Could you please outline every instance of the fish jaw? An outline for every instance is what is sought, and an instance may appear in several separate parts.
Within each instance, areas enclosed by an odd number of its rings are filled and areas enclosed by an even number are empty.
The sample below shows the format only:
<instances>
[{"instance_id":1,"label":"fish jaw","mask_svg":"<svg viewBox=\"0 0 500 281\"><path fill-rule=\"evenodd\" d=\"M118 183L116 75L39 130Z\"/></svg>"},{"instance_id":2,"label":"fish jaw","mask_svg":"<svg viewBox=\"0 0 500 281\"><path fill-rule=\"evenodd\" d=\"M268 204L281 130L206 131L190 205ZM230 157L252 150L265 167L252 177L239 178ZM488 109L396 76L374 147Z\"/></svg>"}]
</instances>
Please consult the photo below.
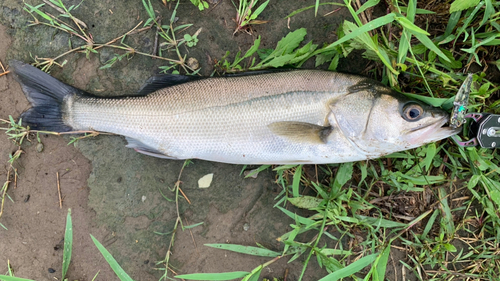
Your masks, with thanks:
<instances>
[{"instance_id":1,"label":"fish jaw","mask_svg":"<svg viewBox=\"0 0 500 281\"><path fill-rule=\"evenodd\" d=\"M405 136L406 142L408 142L411 147L417 147L429 143L435 142L449 137L457 134L461 132L461 128L442 127L449 121L448 116L443 116L439 121L431 125L421 129L415 132L408 132ZM413 135L418 132L418 135L414 136Z\"/></svg>"}]
</instances>

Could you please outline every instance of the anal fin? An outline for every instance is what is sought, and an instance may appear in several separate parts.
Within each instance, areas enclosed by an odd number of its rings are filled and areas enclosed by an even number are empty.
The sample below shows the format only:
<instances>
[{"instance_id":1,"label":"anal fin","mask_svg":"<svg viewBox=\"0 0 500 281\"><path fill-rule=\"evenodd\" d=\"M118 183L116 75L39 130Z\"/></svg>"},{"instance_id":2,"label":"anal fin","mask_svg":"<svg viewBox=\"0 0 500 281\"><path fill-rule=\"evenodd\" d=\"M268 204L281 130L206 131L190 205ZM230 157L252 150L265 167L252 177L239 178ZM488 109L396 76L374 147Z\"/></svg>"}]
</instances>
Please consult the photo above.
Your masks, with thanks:
<instances>
[{"instance_id":1,"label":"anal fin","mask_svg":"<svg viewBox=\"0 0 500 281\"><path fill-rule=\"evenodd\" d=\"M285 137L293 141L298 142L305 142L323 144L327 143L328 137L334 129L330 126L326 127L304 122L284 121L282 122L277 122L269 124L268 127L271 131L277 135Z\"/></svg>"},{"instance_id":2,"label":"anal fin","mask_svg":"<svg viewBox=\"0 0 500 281\"><path fill-rule=\"evenodd\" d=\"M134 149L137 152L150 156L166 159L179 160L178 158L173 157L166 155L163 153L152 147L147 145L140 141L129 137L125 137L128 143L126 147Z\"/></svg>"}]
</instances>

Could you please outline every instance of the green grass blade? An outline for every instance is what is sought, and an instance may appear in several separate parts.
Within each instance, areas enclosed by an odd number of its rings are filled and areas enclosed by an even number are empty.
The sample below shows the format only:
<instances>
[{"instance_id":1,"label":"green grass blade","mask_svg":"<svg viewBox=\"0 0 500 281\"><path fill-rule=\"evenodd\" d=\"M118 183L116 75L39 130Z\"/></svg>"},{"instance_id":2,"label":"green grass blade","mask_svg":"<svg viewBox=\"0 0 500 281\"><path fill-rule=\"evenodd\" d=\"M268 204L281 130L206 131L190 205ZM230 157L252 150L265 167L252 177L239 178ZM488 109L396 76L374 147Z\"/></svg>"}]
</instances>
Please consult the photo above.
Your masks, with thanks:
<instances>
[{"instance_id":1,"label":"green grass blade","mask_svg":"<svg viewBox=\"0 0 500 281\"><path fill-rule=\"evenodd\" d=\"M458 11L469 9L469 8L474 7L478 4L480 0L456 0L452 3L451 3L449 12L452 13Z\"/></svg>"},{"instance_id":2,"label":"green grass blade","mask_svg":"<svg viewBox=\"0 0 500 281\"><path fill-rule=\"evenodd\" d=\"M206 246L219 249L231 251L250 255L266 257L276 257L281 255L281 253L270 250L263 248L250 246L246 246L231 244L203 244Z\"/></svg>"},{"instance_id":3,"label":"green grass blade","mask_svg":"<svg viewBox=\"0 0 500 281\"><path fill-rule=\"evenodd\" d=\"M5 281L36 281L31 279L26 279L17 277L2 275L0 275L0 280Z\"/></svg>"},{"instance_id":4,"label":"green grass blade","mask_svg":"<svg viewBox=\"0 0 500 281\"><path fill-rule=\"evenodd\" d=\"M184 228L182 229L190 229L204 224L204 222L200 222L198 223L182 227Z\"/></svg>"},{"instance_id":5,"label":"green grass blade","mask_svg":"<svg viewBox=\"0 0 500 281\"><path fill-rule=\"evenodd\" d=\"M389 244L380 255L375 262L374 266L376 267L375 276L373 276L373 280L376 281L384 281L385 279L385 274L391 247L390 244Z\"/></svg>"},{"instance_id":6,"label":"green grass blade","mask_svg":"<svg viewBox=\"0 0 500 281\"><path fill-rule=\"evenodd\" d=\"M293 205L299 208L308 209L314 209L318 207L319 205L323 200L323 199L318 198L310 196L300 196L298 197L288 198L288 201Z\"/></svg>"},{"instance_id":7,"label":"green grass blade","mask_svg":"<svg viewBox=\"0 0 500 281\"><path fill-rule=\"evenodd\" d=\"M414 24L409 20L405 17L395 17L396 21L402 25L405 29L409 30L414 33L418 33L426 35L430 35L428 32L422 29Z\"/></svg>"},{"instance_id":8,"label":"green grass blade","mask_svg":"<svg viewBox=\"0 0 500 281\"><path fill-rule=\"evenodd\" d=\"M353 164L352 162L350 163L345 163L341 164L339 168L335 177L335 180L333 185L332 192L338 192L338 190L352 178L353 172Z\"/></svg>"},{"instance_id":9,"label":"green grass blade","mask_svg":"<svg viewBox=\"0 0 500 281\"><path fill-rule=\"evenodd\" d=\"M422 163L425 168L425 171L430 171L431 166L433 162L435 155L436 157L437 149L435 143L432 143L426 146L426 155Z\"/></svg>"},{"instance_id":10,"label":"green grass blade","mask_svg":"<svg viewBox=\"0 0 500 281\"><path fill-rule=\"evenodd\" d=\"M299 165L291 164L293 165L282 165L274 168L273 171L281 171L290 169L295 167Z\"/></svg>"},{"instance_id":11,"label":"green grass blade","mask_svg":"<svg viewBox=\"0 0 500 281\"><path fill-rule=\"evenodd\" d=\"M441 223L444 227L449 238L453 237L455 233L455 227L453 221L453 217L451 213L451 210L449 206L447 196L448 194L444 188L439 188L438 190L440 201L441 208L443 213L442 216L442 221Z\"/></svg>"},{"instance_id":12,"label":"green grass blade","mask_svg":"<svg viewBox=\"0 0 500 281\"><path fill-rule=\"evenodd\" d=\"M25 5L29 7L31 10L31 12L35 12L46 20L51 23L53 23L53 19L50 16L43 12L37 8L43 6L41 5L34 7L30 5L25 3Z\"/></svg>"},{"instance_id":13,"label":"green grass blade","mask_svg":"<svg viewBox=\"0 0 500 281\"><path fill-rule=\"evenodd\" d=\"M363 4L356 12L358 15L367 9L371 7L373 7L377 5L380 1L381 0L369 0Z\"/></svg>"},{"instance_id":14,"label":"green grass blade","mask_svg":"<svg viewBox=\"0 0 500 281\"><path fill-rule=\"evenodd\" d=\"M316 0L315 7L315 16L316 18L317 14L320 2L319 0Z\"/></svg>"},{"instance_id":15,"label":"green grass blade","mask_svg":"<svg viewBox=\"0 0 500 281\"><path fill-rule=\"evenodd\" d=\"M405 29L403 29L402 35L400 39L399 45L397 62L403 64L406 60L407 55L410 44L411 34ZM406 10L407 15L406 18L412 23L414 23L414 20L417 8L416 7L416 0L409 0L408 5L407 12Z\"/></svg>"},{"instance_id":16,"label":"green grass blade","mask_svg":"<svg viewBox=\"0 0 500 281\"><path fill-rule=\"evenodd\" d=\"M254 54L258 49L260 45L261 40L261 36L259 35L257 39L254 41L254 45L249 49L241 59L247 58Z\"/></svg>"},{"instance_id":17,"label":"green grass blade","mask_svg":"<svg viewBox=\"0 0 500 281\"><path fill-rule=\"evenodd\" d=\"M493 4L491 0L485 0L485 10L484 14L483 19L480 24L480 25L484 25L491 16L491 15L495 13L495 8L494 10Z\"/></svg>"},{"instance_id":18,"label":"green grass blade","mask_svg":"<svg viewBox=\"0 0 500 281\"><path fill-rule=\"evenodd\" d=\"M460 38L458 37L468 28L470 23L472 22L475 17L475 16L481 9L484 4L484 1L481 1L474 9L472 12L463 23L461 28L457 31L456 36L456 38ZM466 33L463 40L466 41L468 37L468 34Z\"/></svg>"},{"instance_id":19,"label":"green grass blade","mask_svg":"<svg viewBox=\"0 0 500 281\"><path fill-rule=\"evenodd\" d=\"M361 222L372 225L377 227L390 228L403 228L407 226L407 224L389 220L381 218L369 217L371 216L356 215L355 218L359 219Z\"/></svg>"},{"instance_id":20,"label":"green grass blade","mask_svg":"<svg viewBox=\"0 0 500 281\"><path fill-rule=\"evenodd\" d=\"M357 25L357 26L361 27L363 24L357 13L355 12L352 4L352 0L344 0L344 2L351 15L355 21Z\"/></svg>"},{"instance_id":21,"label":"green grass blade","mask_svg":"<svg viewBox=\"0 0 500 281\"><path fill-rule=\"evenodd\" d=\"M251 19L255 19L261 14L268 4L270 0L267 1L262 4L256 9L253 12L250 18Z\"/></svg>"},{"instance_id":22,"label":"green grass blade","mask_svg":"<svg viewBox=\"0 0 500 281\"><path fill-rule=\"evenodd\" d=\"M216 280L231 280L246 277L249 273L250 272L236 271L236 272L214 273L198 273L179 275L174 276L178 278L190 280L205 280L209 281Z\"/></svg>"},{"instance_id":23,"label":"green grass blade","mask_svg":"<svg viewBox=\"0 0 500 281\"><path fill-rule=\"evenodd\" d=\"M302 165L299 165L295 171L293 178L292 191L293 197L298 197L300 196L299 191L300 182L302 174Z\"/></svg>"},{"instance_id":24,"label":"green grass blade","mask_svg":"<svg viewBox=\"0 0 500 281\"><path fill-rule=\"evenodd\" d=\"M364 257L349 265L339 270L335 271L321 279L318 281L336 281L342 278L344 278L352 275L359 272L360 271L365 267L372 263L378 256L378 254L373 254Z\"/></svg>"},{"instance_id":25,"label":"green grass blade","mask_svg":"<svg viewBox=\"0 0 500 281\"><path fill-rule=\"evenodd\" d=\"M424 102L435 107L440 107L444 104L449 100L454 100L453 96L452 98L444 99L446 98L438 98L428 97L420 95L408 93L404 93L404 95Z\"/></svg>"},{"instance_id":26,"label":"green grass blade","mask_svg":"<svg viewBox=\"0 0 500 281\"><path fill-rule=\"evenodd\" d=\"M429 49L434 52L440 57L444 60L448 62L451 62L449 58L432 42L430 38L423 34L422 33L414 32L411 30L408 31L419 40L425 46Z\"/></svg>"},{"instance_id":27,"label":"green grass blade","mask_svg":"<svg viewBox=\"0 0 500 281\"><path fill-rule=\"evenodd\" d=\"M261 166L255 169L251 170L251 172L247 175L244 177L247 178L251 177L269 168L270 167L272 166L270 165L261 165Z\"/></svg>"},{"instance_id":28,"label":"green grass blade","mask_svg":"<svg viewBox=\"0 0 500 281\"><path fill-rule=\"evenodd\" d=\"M133 281L133 280L121 267L105 247L95 238L91 235L90 235L94 243L101 253L110 266L121 281Z\"/></svg>"},{"instance_id":29,"label":"green grass blade","mask_svg":"<svg viewBox=\"0 0 500 281\"><path fill-rule=\"evenodd\" d=\"M405 62L407 55L408 50L410 46L409 42L411 36L407 30L403 30L401 38L399 44L398 54L397 61L398 63L402 64Z\"/></svg>"},{"instance_id":30,"label":"green grass blade","mask_svg":"<svg viewBox=\"0 0 500 281\"><path fill-rule=\"evenodd\" d=\"M427 237L428 234L431 230L434 224L435 220L439 214L439 210L437 208L433 213L431 217L429 219L424 230L420 236L420 239L424 240L428 238Z\"/></svg>"},{"instance_id":31,"label":"green grass blade","mask_svg":"<svg viewBox=\"0 0 500 281\"><path fill-rule=\"evenodd\" d=\"M307 33L306 28L301 28L289 33L278 42L275 50L259 63L258 66L262 66L265 63L277 57L286 55L292 53L294 49L296 49L303 40ZM293 55L292 58L296 56Z\"/></svg>"},{"instance_id":32,"label":"green grass blade","mask_svg":"<svg viewBox=\"0 0 500 281\"><path fill-rule=\"evenodd\" d=\"M412 23L414 23L415 16L418 9L417 8L417 0L409 0L408 5L407 14L406 18Z\"/></svg>"},{"instance_id":33,"label":"green grass blade","mask_svg":"<svg viewBox=\"0 0 500 281\"><path fill-rule=\"evenodd\" d=\"M305 7L297 10L291 13L283 19L285 19L289 18L297 14L310 9L314 8L317 5L310 5L312 6ZM324 2L326 3L321 3L319 4L320 6L325 5L333 5L344 6L346 5L334 2Z\"/></svg>"},{"instance_id":34,"label":"green grass blade","mask_svg":"<svg viewBox=\"0 0 500 281\"><path fill-rule=\"evenodd\" d=\"M318 54L328 51L334 50L336 46L348 41L359 36L364 33L380 27L389 23L393 22L395 18L395 13L391 13L376 19L354 30L350 33L345 35L345 36L329 45L316 51L309 56L311 57Z\"/></svg>"},{"instance_id":35,"label":"green grass blade","mask_svg":"<svg viewBox=\"0 0 500 281\"><path fill-rule=\"evenodd\" d=\"M307 226L314 224L317 221L315 221L311 219L300 216L279 206L277 206L277 208L284 212L286 215L293 219L296 219L298 222Z\"/></svg>"},{"instance_id":36,"label":"green grass blade","mask_svg":"<svg viewBox=\"0 0 500 281\"><path fill-rule=\"evenodd\" d=\"M150 1L148 1L148 3L144 0L142 0L142 2L143 6L148 14L149 18L153 20L155 19L154 9L153 9Z\"/></svg>"},{"instance_id":37,"label":"green grass blade","mask_svg":"<svg viewBox=\"0 0 500 281\"><path fill-rule=\"evenodd\" d=\"M423 9L417 8L415 12L417 14L436 14L436 12ZM406 13L408 12L408 8L406 7L399 7L399 8L401 12Z\"/></svg>"},{"instance_id":38,"label":"green grass blade","mask_svg":"<svg viewBox=\"0 0 500 281\"><path fill-rule=\"evenodd\" d=\"M100 272L99 270L94 276L92 280L90 281L94 281L97 277Z\"/></svg>"},{"instance_id":39,"label":"green grass blade","mask_svg":"<svg viewBox=\"0 0 500 281\"><path fill-rule=\"evenodd\" d=\"M242 281L258 281L262 270L262 265L258 267L258 268L255 272L253 271L248 275L243 278Z\"/></svg>"},{"instance_id":40,"label":"green grass blade","mask_svg":"<svg viewBox=\"0 0 500 281\"><path fill-rule=\"evenodd\" d=\"M62 279L63 281L65 277L69 266L71 261L72 251L73 236L73 232L71 214L71 209L68 209L64 241L63 259L62 268Z\"/></svg>"},{"instance_id":41,"label":"green grass blade","mask_svg":"<svg viewBox=\"0 0 500 281\"><path fill-rule=\"evenodd\" d=\"M443 36L445 38L452 34L452 33L459 21L461 17L461 12L455 12L451 14L446 28L445 33Z\"/></svg>"}]
</instances>

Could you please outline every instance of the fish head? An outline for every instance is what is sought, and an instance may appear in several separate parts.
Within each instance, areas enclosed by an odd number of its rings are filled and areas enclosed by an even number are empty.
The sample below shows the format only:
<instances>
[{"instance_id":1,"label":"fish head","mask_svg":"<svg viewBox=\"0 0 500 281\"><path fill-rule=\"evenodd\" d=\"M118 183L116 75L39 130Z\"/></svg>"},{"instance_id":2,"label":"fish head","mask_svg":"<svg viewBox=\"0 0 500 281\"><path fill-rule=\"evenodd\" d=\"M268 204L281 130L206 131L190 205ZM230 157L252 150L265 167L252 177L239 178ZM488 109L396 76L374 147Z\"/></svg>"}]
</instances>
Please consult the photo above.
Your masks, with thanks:
<instances>
[{"instance_id":1,"label":"fish head","mask_svg":"<svg viewBox=\"0 0 500 281\"><path fill-rule=\"evenodd\" d=\"M380 157L384 155L417 147L446 138L459 133L461 129L455 129L445 126L449 119L449 114L443 110L425 104L421 102L392 91L387 88L383 87L376 91L370 90L357 92L346 96L337 102L330 106L332 113L335 117L335 121L344 134L357 148L361 150L370 158Z\"/></svg>"}]
</instances>

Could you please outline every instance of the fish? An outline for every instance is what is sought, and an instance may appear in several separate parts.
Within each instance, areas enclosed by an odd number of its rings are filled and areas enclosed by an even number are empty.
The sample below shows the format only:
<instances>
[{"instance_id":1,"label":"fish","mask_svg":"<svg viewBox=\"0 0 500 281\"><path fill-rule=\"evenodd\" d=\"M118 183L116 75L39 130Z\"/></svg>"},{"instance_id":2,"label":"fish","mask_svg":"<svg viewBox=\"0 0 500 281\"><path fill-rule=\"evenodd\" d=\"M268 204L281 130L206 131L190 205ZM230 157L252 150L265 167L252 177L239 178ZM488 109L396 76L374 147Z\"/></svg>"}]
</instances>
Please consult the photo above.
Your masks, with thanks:
<instances>
[{"instance_id":1,"label":"fish","mask_svg":"<svg viewBox=\"0 0 500 281\"><path fill-rule=\"evenodd\" d=\"M142 154L169 159L196 159L235 164L318 164L351 162L378 158L395 152L407 150L444 139L456 134L461 130L446 126L450 115L440 108L435 108L396 92L376 81L360 76L320 70L264 71L214 77L164 74L151 76L136 95L113 97L99 97L66 84L30 65L17 61L10 61L11 70L32 106L21 115L22 122L32 130L45 130L59 132L84 131L95 131L123 135L128 142L127 146Z\"/></svg>"}]
</instances>

